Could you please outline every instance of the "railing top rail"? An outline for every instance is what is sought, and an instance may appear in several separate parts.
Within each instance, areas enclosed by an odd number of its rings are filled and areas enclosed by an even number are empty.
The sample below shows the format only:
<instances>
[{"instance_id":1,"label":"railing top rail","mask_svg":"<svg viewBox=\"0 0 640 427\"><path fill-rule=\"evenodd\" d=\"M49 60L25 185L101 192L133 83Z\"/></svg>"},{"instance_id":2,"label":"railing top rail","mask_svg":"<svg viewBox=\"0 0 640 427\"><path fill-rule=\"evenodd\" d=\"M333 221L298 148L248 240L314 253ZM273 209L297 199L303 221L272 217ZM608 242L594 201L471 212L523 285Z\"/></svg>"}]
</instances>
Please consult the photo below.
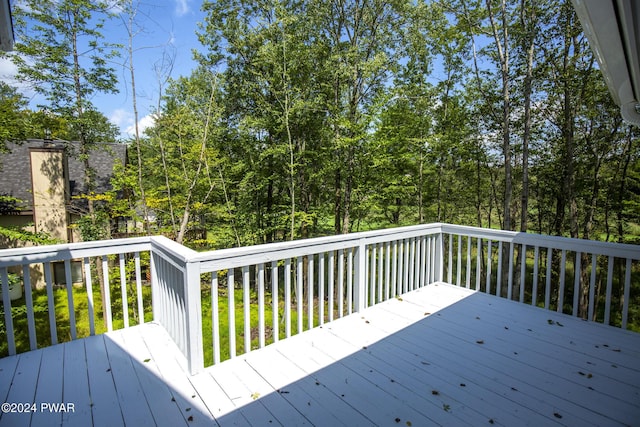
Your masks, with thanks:
<instances>
[{"instance_id":1,"label":"railing top rail","mask_svg":"<svg viewBox=\"0 0 640 427\"><path fill-rule=\"evenodd\" d=\"M198 252L184 246L164 236L155 236L151 238L151 247L154 252L162 253L165 258L171 259L177 268L181 268L180 265L183 265L189 262L194 262L198 255Z\"/></svg>"},{"instance_id":2,"label":"railing top rail","mask_svg":"<svg viewBox=\"0 0 640 427\"><path fill-rule=\"evenodd\" d=\"M128 238L54 245L26 247L0 250L0 268L28 263L54 261L106 255L115 253L154 250L159 251L180 263L193 262L202 264L202 271L211 271L225 265L230 267L281 259L302 254L306 255L357 246L361 243L369 244L414 237L442 232L498 241L572 251L640 260L640 245L623 244L501 230L437 223L401 227L331 236L201 252L196 252L162 236Z\"/></svg>"},{"instance_id":3,"label":"railing top rail","mask_svg":"<svg viewBox=\"0 0 640 427\"><path fill-rule=\"evenodd\" d=\"M202 271L210 271L220 268L228 268L220 266L228 262L228 267L247 265L251 263L266 262L273 260L277 260L302 254L308 255L333 250L358 246L362 240L367 244L419 236L430 233L440 233L441 223L434 223L414 226L393 228L299 240L217 250L199 253L193 261L202 263Z\"/></svg>"},{"instance_id":4,"label":"railing top rail","mask_svg":"<svg viewBox=\"0 0 640 427\"><path fill-rule=\"evenodd\" d=\"M129 238L95 241L50 245L5 249L0 249L0 267L6 267L28 263L58 261L73 259L106 255L116 253L142 251L151 249L150 241L150 237L139 237L137 238Z\"/></svg>"},{"instance_id":5,"label":"railing top rail","mask_svg":"<svg viewBox=\"0 0 640 427\"><path fill-rule=\"evenodd\" d=\"M502 230L487 229L475 227L446 224L442 224L442 232L454 234L462 234L474 237L497 241L510 242L518 244L525 244L532 247L549 247L555 249L610 256L640 260L640 245L637 245L572 238Z\"/></svg>"}]
</instances>

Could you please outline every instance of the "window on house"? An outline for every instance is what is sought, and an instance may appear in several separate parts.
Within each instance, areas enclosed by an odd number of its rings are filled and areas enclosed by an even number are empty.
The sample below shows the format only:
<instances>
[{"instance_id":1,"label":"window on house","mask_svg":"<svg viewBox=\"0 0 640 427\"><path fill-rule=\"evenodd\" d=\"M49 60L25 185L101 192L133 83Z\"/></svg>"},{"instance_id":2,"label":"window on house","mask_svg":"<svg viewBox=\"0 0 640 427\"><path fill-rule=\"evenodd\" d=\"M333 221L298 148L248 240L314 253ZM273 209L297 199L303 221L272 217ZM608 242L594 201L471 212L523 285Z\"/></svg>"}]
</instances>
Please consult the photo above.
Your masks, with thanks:
<instances>
[{"instance_id":1,"label":"window on house","mask_svg":"<svg viewBox=\"0 0 640 427\"><path fill-rule=\"evenodd\" d=\"M54 262L53 265L53 280L56 285L66 285L65 262ZM78 260L72 260L70 264L71 268L71 277L74 284L83 282L82 267L82 262Z\"/></svg>"}]
</instances>

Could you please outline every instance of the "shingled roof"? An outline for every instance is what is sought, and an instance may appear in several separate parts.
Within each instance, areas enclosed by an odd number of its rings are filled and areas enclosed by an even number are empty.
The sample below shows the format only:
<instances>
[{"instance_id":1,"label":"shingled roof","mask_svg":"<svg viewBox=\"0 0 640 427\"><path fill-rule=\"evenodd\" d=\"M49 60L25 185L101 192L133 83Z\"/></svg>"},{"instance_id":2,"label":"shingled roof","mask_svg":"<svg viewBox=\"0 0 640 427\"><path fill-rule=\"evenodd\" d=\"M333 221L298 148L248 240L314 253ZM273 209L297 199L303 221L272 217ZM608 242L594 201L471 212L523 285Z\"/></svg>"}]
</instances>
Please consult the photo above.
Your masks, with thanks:
<instances>
[{"instance_id":1,"label":"shingled roof","mask_svg":"<svg viewBox=\"0 0 640 427\"><path fill-rule=\"evenodd\" d=\"M7 152L0 152L0 194L7 195L20 199L25 203L19 207L26 211L33 211L31 190L32 188L29 149L34 148L64 149L67 155L68 163L69 186L71 197L86 193L84 181L84 164L79 158L80 142L33 140L29 140L19 144L13 143L6 143ZM96 193L103 193L111 189L110 180L113 174L113 168L116 161L124 165L126 161L126 145L114 143L99 143L89 153L89 165L95 172Z\"/></svg>"}]
</instances>

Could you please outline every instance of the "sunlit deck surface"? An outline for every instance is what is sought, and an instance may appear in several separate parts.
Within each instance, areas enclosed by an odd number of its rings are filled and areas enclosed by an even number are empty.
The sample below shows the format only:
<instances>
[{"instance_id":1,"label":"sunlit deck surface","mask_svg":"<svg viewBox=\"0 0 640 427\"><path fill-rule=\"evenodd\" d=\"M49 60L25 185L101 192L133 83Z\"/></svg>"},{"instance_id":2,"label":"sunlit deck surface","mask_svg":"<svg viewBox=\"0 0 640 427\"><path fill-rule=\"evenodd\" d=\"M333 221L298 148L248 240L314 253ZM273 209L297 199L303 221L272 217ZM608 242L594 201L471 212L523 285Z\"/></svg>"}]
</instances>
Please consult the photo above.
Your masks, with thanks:
<instances>
[{"instance_id":1,"label":"sunlit deck surface","mask_svg":"<svg viewBox=\"0 0 640 427\"><path fill-rule=\"evenodd\" d=\"M36 403L38 412L31 414L1 414L1 426L82 425L164 425L168 426L187 425L398 425L409 426L438 425L637 425L640 421L640 335L445 284L434 284L237 358L206 369L203 373L190 377L181 366L183 357L161 326L148 324L0 359L0 396L7 402ZM42 403L74 403L74 413L42 413Z\"/></svg>"}]
</instances>

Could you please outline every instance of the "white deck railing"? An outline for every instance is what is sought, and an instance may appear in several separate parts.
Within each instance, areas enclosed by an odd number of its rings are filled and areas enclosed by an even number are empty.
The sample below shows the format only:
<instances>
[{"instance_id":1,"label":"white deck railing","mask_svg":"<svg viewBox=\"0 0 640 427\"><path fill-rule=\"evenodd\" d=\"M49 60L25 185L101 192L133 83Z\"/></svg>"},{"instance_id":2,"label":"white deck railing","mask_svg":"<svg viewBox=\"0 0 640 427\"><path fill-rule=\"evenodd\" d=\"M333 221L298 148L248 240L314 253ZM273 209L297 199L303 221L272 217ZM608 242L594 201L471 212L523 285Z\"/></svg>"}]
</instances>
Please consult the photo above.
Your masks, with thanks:
<instances>
[{"instance_id":1,"label":"white deck railing","mask_svg":"<svg viewBox=\"0 0 640 427\"><path fill-rule=\"evenodd\" d=\"M101 318L96 310L94 277L101 276L104 292L105 330L112 330L115 319L123 327L144 322L145 288L141 258L148 253L153 320L163 325L186 357L188 371L199 372L206 364L215 363L314 327L417 288L439 281L445 281L492 294L626 328L629 322L629 306L638 296L632 294L631 284L640 274L640 247L441 224L415 226L198 253L162 237L140 238L6 250L0 251L0 271L7 354L14 354L21 349L16 348L15 319L26 316L27 331L19 331L32 349L61 341L58 332L61 322L68 323L70 335L62 340L76 339L76 312L85 309L89 324L89 336L97 333L96 320ZM37 325L32 288L34 274L43 274L49 316L37 317L46 325ZM54 261L64 265L64 287L68 308L65 312L57 311L52 268ZM18 271L24 285L24 300L14 314L9 296L9 273ZM83 264L82 284L86 306L75 299L72 260L81 260ZM49 329L50 340L42 343L42 328ZM120 301L112 301L111 290L119 288ZM120 314L114 319L112 307Z\"/></svg>"},{"instance_id":2,"label":"white deck railing","mask_svg":"<svg viewBox=\"0 0 640 427\"><path fill-rule=\"evenodd\" d=\"M639 301L640 295L632 295L631 283L640 281L640 246L532 234L442 224L447 262L445 268L447 282L553 310L595 321L627 328L629 319L629 307L632 300Z\"/></svg>"},{"instance_id":3,"label":"white deck railing","mask_svg":"<svg viewBox=\"0 0 640 427\"><path fill-rule=\"evenodd\" d=\"M93 336L96 332L96 303L94 291L104 289L104 302L101 294L99 305L105 308L104 322L106 330L111 331L113 327L112 302L110 272L109 264L115 265L120 279L120 320L125 328L129 326L130 312L128 305L128 289L131 279L127 278L126 257L134 259L133 280L135 287L138 319L144 322L140 254L150 250L149 238L124 239L10 249L0 250L0 288L2 292L2 302L4 330L8 355L17 354L14 321L21 316L26 316L27 336L30 351L39 348L38 341L44 341L47 345L78 338L76 315L79 306L85 307L89 334ZM48 315L36 326L36 305L33 300L34 288L41 288L41 292L46 291L47 310ZM19 278L24 295L24 305L12 307L9 288L9 274ZM66 289L66 310L58 309L57 304L62 302L53 295L56 288ZM74 298L77 288L81 283L86 300L81 302ZM72 262L79 267L81 278L80 284L73 276ZM94 285L95 276L102 276L102 284ZM56 277L56 264L63 267L60 275ZM43 329L49 332L48 337L38 336L38 331L42 336ZM59 330L68 333L68 337L59 337ZM25 330L18 330L24 335ZM109 256L116 259L109 260Z\"/></svg>"}]
</instances>

